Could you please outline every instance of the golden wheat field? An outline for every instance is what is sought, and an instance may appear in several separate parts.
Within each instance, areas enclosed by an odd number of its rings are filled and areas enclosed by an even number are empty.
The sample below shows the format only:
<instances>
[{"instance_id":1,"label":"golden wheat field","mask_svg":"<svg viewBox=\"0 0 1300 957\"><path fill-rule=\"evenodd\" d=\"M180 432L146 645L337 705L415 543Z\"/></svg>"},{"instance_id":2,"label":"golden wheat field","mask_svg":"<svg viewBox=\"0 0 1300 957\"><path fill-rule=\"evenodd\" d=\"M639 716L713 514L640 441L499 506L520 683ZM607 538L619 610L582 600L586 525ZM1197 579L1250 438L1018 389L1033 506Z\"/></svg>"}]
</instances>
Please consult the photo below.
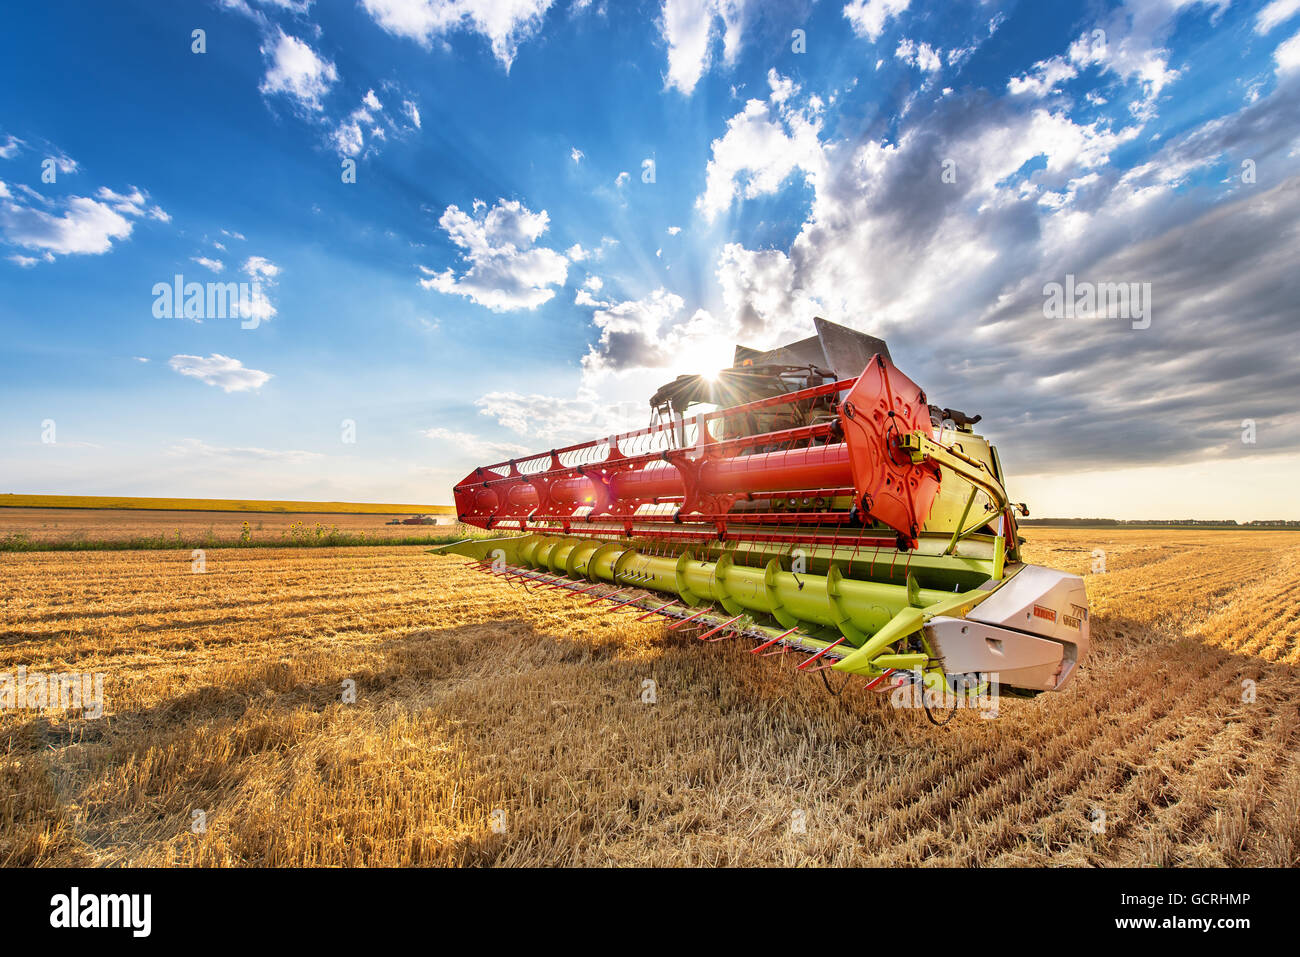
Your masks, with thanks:
<instances>
[{"instance_id":1,"label":"golden wheat field","mask_svg":"<svg viewBox=\"0 0 1300 957\"><path fill-rule=\"evenodd\" d=\"M212 499L121 496L84 496L4 493L0 495L0 508L59 509L135 511L177 511L335 514L406 515L417 513L454 513L454 507L448 506L279 500Z\"/></svg>"},{"instance_id":2,"label":"golden wheat field","mask_svg":"<svg viewBox=\"0 0 1300 957\"><path fill-rule=\"evenodd\" d=\"M294 534L295 524L309 536L316 528L335 529L346 534L364 533L369 539L389 539L450 534L448 526L386 524L390 520L410 517L405 513L352 514L328 512L300 513L259 512L221 512L205 510L136 510L0 507L0 540L9 535L21 535L35 542L69 542L183 536L186 540L210 535L219 540L234 541L239 539L246 525L253 543L277 540Z\"/></svg>"},{"instance_id":3,"label":"golden wheat field","mask_svg":"<svg viewBox=\"0 0 1300 957\"><path fill-rule=\"evenodd\" d=\"M732 642L710 645L549 593L525 593L465 567L462 560L408 547L212 550L200 575L183 551L0 554L0 670L102 672L106 714L99 722L55 712L0 712L0 862L9 865L1295 865L1300 850L1300 534L1281 532L1028 529L1028 560L1088 573L1095 548L1106 552L1106 573L1088 575L1095 647L1079 678L1064 692L1003 704L996 720L962 711L943 729L854 684L837 699L814 677L794 674L789 655L763 661ZM644 680L655 682L656 703L641 700Z\"/></svg>"}]
</instances>

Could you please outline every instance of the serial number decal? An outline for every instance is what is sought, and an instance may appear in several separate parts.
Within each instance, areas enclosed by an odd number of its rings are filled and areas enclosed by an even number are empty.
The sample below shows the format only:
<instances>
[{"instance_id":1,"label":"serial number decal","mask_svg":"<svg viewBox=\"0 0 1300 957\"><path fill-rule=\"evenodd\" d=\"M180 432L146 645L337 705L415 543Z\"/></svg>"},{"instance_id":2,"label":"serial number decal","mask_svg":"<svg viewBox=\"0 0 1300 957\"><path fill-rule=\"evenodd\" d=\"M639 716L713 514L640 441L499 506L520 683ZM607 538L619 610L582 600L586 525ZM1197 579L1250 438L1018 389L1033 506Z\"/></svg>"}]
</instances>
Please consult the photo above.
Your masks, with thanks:
<instances>
[{"instance_id":1,"label":"serial number decal","mask_svg":"<svg viewBox=\"0 0 1300 957\"><path fill-rule=\"evenodd\" d=\"M1057 619L1057 614L1055 610L1041 605L1035 605L1033 609L1034 616L1055 623Z\"/></svg>"},{"instance_id":2,"label":"serial number decal","mask_svg":"<svg viewBox=\"0 0 1300 957\"><path fill-rule=\"evenodd\" d=\"M1062 615L1062 623L1067 626L1079 630L1081 627L1081 619L1070 615Z\"/></svg>"}]
</instances>

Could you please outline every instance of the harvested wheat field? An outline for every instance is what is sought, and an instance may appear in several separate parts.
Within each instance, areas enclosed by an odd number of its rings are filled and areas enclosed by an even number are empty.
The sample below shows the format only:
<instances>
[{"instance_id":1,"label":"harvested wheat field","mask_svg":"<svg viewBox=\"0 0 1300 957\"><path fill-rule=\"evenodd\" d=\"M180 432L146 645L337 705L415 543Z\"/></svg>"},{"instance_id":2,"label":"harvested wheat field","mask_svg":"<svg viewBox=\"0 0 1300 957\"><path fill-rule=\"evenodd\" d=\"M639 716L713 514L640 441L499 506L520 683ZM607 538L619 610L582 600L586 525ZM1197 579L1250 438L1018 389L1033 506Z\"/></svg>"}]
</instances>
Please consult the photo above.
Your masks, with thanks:
<instances>
[{"instance_id":1,"label":"harvested wheat field","mask_svg":"<svg viewBox=\"0 0 1300 957\"><path fill-rule=\"evenodd\" d=\"M391 520L408 518L410 513L345 513L221 512L205 510L136 510L0 507L0 542L13 535L39 543L89 543L151 538L166 540L235 542L245 535L252 544L278 544L285 540L305 540L332 532L384 540L445 535L465 530L463 526L386 524Z\"/></svg>"},{"instance_id":2,"label":"harvested wheat field","mask_svg":"<svg viewBox=\"0 0 1300 957\"><path fill-rule=\"evenodd\" d=\"M1300 535L1282 532L1032 530L1026 559L1084 573L1103 549L1107 572L1088 576L1095 648L1078 679L1063 693L1004 703L993 721L962 711L943 729L854 684L837 699L817 680L727 642L710 645L549 593L528 594L417 548L223 549L208 553L206 574L192 574L189 555L170 551L0 554L0 670L103 672L104 719L8 710L0 718L0 862L10 865L1119 865L1294 865L1300 850ZM656 703L642 702L644 679L655 682Z\"/></svg>"}]
</instances>

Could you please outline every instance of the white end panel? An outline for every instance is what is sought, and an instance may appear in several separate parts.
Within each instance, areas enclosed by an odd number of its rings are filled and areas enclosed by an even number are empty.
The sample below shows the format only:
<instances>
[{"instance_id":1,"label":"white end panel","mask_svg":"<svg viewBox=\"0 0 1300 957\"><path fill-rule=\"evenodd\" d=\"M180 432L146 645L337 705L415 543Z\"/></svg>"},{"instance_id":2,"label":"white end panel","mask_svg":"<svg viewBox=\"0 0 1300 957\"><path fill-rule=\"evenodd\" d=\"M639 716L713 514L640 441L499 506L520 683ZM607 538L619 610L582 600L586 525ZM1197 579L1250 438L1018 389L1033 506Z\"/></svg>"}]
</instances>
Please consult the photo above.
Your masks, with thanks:
<instances>
[{"instance_id":1,"label":"white end panel","mask_svg":"<svg viewBox=\"0 0 1300 957\"><path fill-rule=\"evenodd\" d=\"M1027 565L1005 582L969 613L968 618L1080 645L1086 650L1088 639L1088 603L1083 579L1079 576L1035 565Z\"/></svg>"},{"instance_id":2,"label":"white end panel","mask_svg":"<svg viewBox=\"0 0 1300 957\"><path fill-rule=\"evenodd\" d=\"M931 645L943 660L944 671L949 674L984 673L1000 684L1032 690L1053 690L1059 686L1064 667L1066 644L979 622L936 615L925 627L926 635Z\"/></svg>"},{"instance_id":3,"label":"white end panel","mask_svg":"<svg viewBox=\"0 0 1300 957\"><path fill-rule=\"evenodd\" d=\"M1058 688L1063 686L1071 676L1077 663L1087 656L1089 645L1089 612L1084 581L1080 576L1034 565L1026 565L968 613L968 619L1038 636L1062 643L1064 647L1064 666Z\"/></svg>"}]
</instances>

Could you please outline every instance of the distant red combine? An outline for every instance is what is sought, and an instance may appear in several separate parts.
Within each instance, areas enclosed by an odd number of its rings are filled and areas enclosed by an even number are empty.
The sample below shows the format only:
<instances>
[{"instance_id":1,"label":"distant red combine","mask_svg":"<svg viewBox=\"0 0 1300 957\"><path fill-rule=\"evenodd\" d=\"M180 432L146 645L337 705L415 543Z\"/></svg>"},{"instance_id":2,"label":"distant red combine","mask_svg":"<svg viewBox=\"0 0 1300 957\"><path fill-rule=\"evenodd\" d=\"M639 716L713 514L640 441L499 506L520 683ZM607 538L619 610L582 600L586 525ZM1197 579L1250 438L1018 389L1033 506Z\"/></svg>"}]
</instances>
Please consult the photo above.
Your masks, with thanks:
<instances>
[{"instance_id":1,"label":"distant red combine","mask_svg":"<svg viewBox=\"0 0 1300 957\"><path fill-rule=\"evenodd\" d=\"M426 515L416 515L401 519L392 519L385 524L392 525L402 524L407 525L435 525L439 523L436 518Z\"/></svg>"}]
</instances>

